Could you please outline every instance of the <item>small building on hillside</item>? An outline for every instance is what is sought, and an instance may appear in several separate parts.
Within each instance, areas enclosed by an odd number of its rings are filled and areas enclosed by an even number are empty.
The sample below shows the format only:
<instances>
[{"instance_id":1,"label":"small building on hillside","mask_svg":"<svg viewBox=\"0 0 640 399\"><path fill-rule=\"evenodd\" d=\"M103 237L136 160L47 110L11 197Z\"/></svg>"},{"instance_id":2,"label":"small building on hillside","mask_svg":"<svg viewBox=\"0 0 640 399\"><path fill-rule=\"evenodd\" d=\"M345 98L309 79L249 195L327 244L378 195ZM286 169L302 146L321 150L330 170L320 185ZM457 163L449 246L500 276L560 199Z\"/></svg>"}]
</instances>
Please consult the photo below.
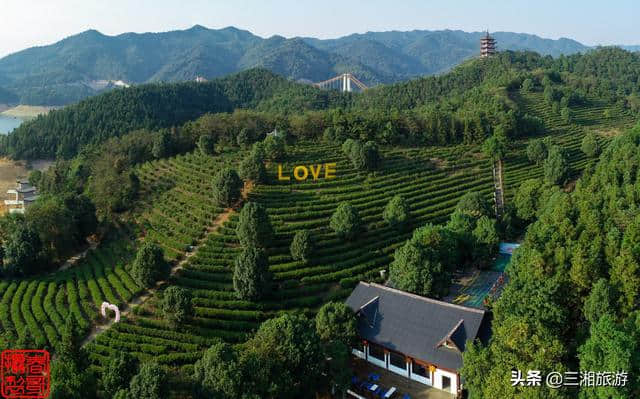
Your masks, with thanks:
<instances>
[{"instance_id":1,"label":"small building on hillside","mask_svg":"<svg viewBox=\"0 0 640 399\"><path fill-rule=\"evenodd\" d=\"M5 200L4 203L10 213L24 213L26 208L28 208L38 197L36 188L30 184L28 180L24 179L17 180L16 188L8 190L7 193L15 198Z\"/></svg>"},{"instance_id":2,"label":"small building on hillside","mask_svg":"<svg viewBox=\"0 0 640 399\"><path fill-rule=\"evenodd\" d=\"M352 349L353 355L385 370L415 382L446 391L454 395L460 395L462 388L459 371L462 365L462 354L465 349L467 340L479 339L486 343L490 333L490 325L489 316L484 310L466 307L423 297L377 284L360 282L348 298L345 303L356 312L358 323L358 332L361 339L359 346Z\"/></svg>"}]
</instances>

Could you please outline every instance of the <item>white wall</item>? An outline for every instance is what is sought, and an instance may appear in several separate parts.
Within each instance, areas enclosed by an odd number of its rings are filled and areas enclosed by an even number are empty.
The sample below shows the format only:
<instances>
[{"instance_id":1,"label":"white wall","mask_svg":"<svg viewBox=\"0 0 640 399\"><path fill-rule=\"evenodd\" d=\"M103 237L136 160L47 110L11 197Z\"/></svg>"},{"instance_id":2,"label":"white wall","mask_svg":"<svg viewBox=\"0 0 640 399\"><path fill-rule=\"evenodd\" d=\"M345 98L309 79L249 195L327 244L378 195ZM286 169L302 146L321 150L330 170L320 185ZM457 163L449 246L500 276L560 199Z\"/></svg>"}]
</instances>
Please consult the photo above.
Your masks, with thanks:
<instances>
[{"instance_id":1,"label":"white wall","mask_svg":"<svg viewBox=\"0 0 640 399\"><path fill-rule=\"evenodd\" d=\"M411 380L413 380L421 383L427 385L431 386L432 382L430 378L426 378L414 373L413 366L412 362L411 364L410 362L409 367L411 367ZM427 375L431 374L429 372L427 368Z\"/></svg>"},{"instance_id":2,"label":"white wall","mask_svg":"<svg viewBox=\"0 0 640 399\"><path fill-rule=\"evenodd\" d=\"M408 368L403 369L395 366L389 362L389 366L388 370L394 373L402 376L406 378L408 377Z\"/></svg>"},{"instance_id":3,"label":"white wall","mask_svg":"<svg viewBox=\"0 0 640 399\"><path fill-rule=\"evenodd\" d=\"M453 393L457 393L457 385L458 387L457 374L453 373L439 369L436 369L434 376L434 381L433 385L435 388L442 389L442 376L449 377L451 383L451 387L449 392Z\"/></svg>"},{"instance_id":4,"label":"white wall","mask_svg":"<svg viewBox=\"0 0 640 399\"><path fill-rule=\"evenodd\" d=\"M362 359L366 359L371 363L382 368L404 377L408 377L412 380L442 390L442 377L449 377L451 382L449 392L457 395L458 386L459 382L456 374L436 368L433 380L426 378L414 373L412 363L408 362L406 364L406 370L395 366L390 363L389 354L385 353L385 357L383 361L373 357L369 353L369 348L368 344L365 348L366 353L355 348L352 348L352 354L357 357ZM429 377L431 373L427 369ZM389 362L389 366L387 368L387 362ZM409 371L411 372L409 377Z\"/></svg>"}]
</instances>

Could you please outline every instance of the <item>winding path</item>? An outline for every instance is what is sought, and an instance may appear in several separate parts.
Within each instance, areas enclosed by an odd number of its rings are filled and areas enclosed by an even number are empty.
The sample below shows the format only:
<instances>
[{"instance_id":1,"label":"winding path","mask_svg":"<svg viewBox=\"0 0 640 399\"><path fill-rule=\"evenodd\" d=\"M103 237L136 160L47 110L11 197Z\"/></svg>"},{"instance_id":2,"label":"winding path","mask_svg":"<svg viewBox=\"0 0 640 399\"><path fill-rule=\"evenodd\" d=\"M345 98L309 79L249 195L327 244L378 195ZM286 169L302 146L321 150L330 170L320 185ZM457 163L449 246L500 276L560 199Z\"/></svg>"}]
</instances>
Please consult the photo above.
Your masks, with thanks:
<instances>
[{"instance_id":1,"label":"winding path","mask_svg":"<svg viewBox=\"0 0 640 399\"><path fill-rule=\"evenodd\" d=\"M190 251L186 252L184 257L178 262L173 265L170 271L170 277L175 275L183 268L186 263L198 250L205 243L207 238L227 222L233 213L242 206L253 186L253 182L249 181L244 184L241 194L241 198L231 207L226 209L215 218L212 224L208 227L203 235L198 240L195 246ZM120 311L121 319L129 315L133 307L144 303L150 298L164 285L169 281L166 280L157 281L155 286L140 293L127 303L121 304ZM114 324L114 319L110 318L106 320L102 317L102 321L95 324L86 338L81 342L81 346L85 346L94 340L98 335L106 330Z\"/></svg>"}]
</instances>

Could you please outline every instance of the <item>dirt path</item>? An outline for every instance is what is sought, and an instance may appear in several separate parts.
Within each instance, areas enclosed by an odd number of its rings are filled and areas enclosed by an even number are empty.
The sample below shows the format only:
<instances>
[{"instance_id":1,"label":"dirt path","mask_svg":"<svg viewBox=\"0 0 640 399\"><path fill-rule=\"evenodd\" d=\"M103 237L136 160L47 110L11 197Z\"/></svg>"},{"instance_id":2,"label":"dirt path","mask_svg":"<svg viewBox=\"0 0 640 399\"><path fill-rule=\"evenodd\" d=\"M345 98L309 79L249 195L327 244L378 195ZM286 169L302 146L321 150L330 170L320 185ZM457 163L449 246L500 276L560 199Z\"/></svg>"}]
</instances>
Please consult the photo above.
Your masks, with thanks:
<instances>
[{"instance_id":1,"label":"dirt path","mask_svg":"<svg viewBox=\"0 0 640 399\"><path fill-rule=\"evenodd\" d=\"M184 266L187 262L199 249L206 241L209 235L214 233L229 220L232 214L242 206L243 202L247 200L249 192L253 189L253 183L249 181L244 184L241 194L241 198L231 207L226 209L216 217L211 225L208 226L206 232L200 237L192 250L185 253L185 256L178 262L173 265L170 272L170 276L176 275ZM122 305L120 309L120 313L121 319L130 314L133 307L144 303L150 298L162 287L169 282L166 280L157 281L155 286L144 291L136 296L129 302ZM81 346L85 346L91 342L101 333L106 330L114 324L114 318L107 319L101 318L101 321L94 325L88 336L82 341Z\"/></svg>"},{"instance_id":2,"label":"dirt path","mask_svg":"<svg viewBox=\"0 0 640 399\"><path fill-rule=\"evenodd\" d=\"M98 241L91 241L88 248L81 252L69 258L57 271L62 271L67 269L75 265L80 261L85 258L90 250L96 249L99 243Z\"/></svg>"}]
</instances>

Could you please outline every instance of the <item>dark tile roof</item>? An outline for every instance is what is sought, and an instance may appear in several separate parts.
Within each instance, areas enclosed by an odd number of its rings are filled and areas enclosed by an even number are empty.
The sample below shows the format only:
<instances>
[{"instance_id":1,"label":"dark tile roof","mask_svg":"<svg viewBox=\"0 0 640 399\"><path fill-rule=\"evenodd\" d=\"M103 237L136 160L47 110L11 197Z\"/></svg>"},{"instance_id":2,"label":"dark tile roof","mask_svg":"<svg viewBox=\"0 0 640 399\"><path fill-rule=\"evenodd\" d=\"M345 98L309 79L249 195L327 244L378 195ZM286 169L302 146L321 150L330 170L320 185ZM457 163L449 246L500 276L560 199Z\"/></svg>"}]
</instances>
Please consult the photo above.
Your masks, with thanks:
<instances>
[{"instance_id":1,"label":"dark tile roof","mask_svg":"<svg viewBox=\"0 0 640 399\"><path fill-rule=\"evenodd\" d=\"M363 339L426 362L450 369L459 369L462 365L462 356L467 340L486 336L489 324L484 310L466 307L423 297L376 284L360 282L346 301L347 305L358 313L358 327L360 335ZM444 346L447 341L453 345Z\"/></svg>"}]
</instances>

